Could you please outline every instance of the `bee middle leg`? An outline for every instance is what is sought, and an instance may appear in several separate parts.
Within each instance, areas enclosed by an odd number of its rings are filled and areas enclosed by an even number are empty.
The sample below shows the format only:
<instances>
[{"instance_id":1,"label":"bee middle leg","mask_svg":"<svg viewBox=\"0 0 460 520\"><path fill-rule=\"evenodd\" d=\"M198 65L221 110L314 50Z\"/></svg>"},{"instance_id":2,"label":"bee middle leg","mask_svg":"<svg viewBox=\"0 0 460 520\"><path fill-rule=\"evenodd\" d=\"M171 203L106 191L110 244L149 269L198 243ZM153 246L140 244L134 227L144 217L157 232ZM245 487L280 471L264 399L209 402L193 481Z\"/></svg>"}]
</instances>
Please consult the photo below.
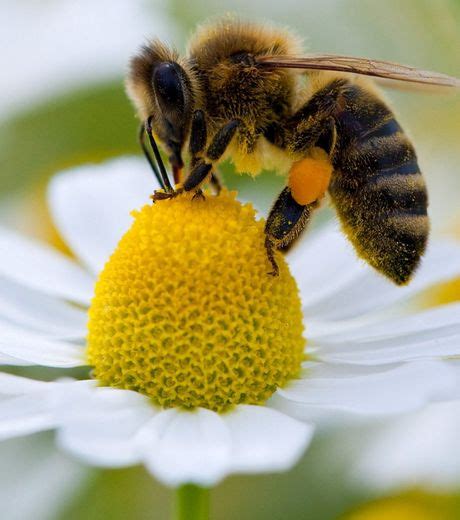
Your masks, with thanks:
<instances>
[{"instance_id":1,"label":"bee middle leg","mask_svg":"<svg viewBox=\"0 0 460 520\"><path fill-rule=\"evenodd\" d=\"M219 160L227 148L236 132L237 129L240 124L240 120L231 120L220 129L214 136L203 157L199 158L196 162L195 166L183 184L183 191L190 191L196 189L206 179L213 168L213 163ZM211 181L215 186L220 184L214 172L211 177ZM219 186L218 191L221 191Z\"/></svg>"},{"instance_id":2,"label":"bee middle leg","mask_svg":"<svg viewBox=\"0 0 460 520\"><path fill-rule=\"evenodd\" d=\"M318 201L304 205L299 204L292 196L290 187L285 187L275 202L270 212L265 225L265 246L267 251L267 255L273 269L269 274L275 276L279 275L279 269L275 257L275 250L289 247L305 228L311 215L312 210L318 206Z\"/></svg>"},{"instance_id":3,"label":"bee middle leg","mask_svg":"<svg viewBox=\"0 0 460 520\"><path fill-rule=\"evenodd\" d=\"M210 181L216 195L219 195L222 190L223 186L223 184L221 178L219 174L216 170L213 170L212 172Z\"/></svg>"}]
</instances>

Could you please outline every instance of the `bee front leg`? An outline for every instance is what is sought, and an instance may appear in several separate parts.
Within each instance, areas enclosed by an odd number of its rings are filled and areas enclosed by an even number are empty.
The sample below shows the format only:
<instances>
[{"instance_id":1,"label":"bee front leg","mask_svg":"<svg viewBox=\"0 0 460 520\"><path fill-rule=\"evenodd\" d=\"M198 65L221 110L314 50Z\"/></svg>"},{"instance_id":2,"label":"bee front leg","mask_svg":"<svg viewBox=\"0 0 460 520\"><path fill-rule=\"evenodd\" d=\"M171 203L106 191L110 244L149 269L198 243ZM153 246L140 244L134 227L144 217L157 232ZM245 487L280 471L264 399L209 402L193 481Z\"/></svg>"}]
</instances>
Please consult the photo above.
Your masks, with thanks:
<instances>
[{"instance_id":1,"label":"bee front leg","mask_svg":"<svg viewBox=\"0 0 460 520\"><path fill-rule=\"evenodd\" d=\"M279 269L275 257L275 250L288 248L292 244L305 228L311 215L312 210L318 206L318 201L304 205L302 205L295 201L291 193L291 187L285 187L275 202L266 221L265 230L266 237L265 244L268 259L271 264L273 269L269 274L275 276L279 275Z\"/></svg>"},{"instance_id":2,"label":"bee front leg","mask_svg":"<svg viewBox=\"0 0 460 520\"><path fill-rule=\"evenodd\" d=\"M207 139L207 128L203 110L196 110L192 116L192 120L189 144L189 151L191 158L191 162L192 170L184 183L176 186L173 192L167 192L164 190L156 191L152 198L154 201L163 200L177 196L185 191L190 191L197 188L194 198L204 198L202 191L198 188L208 175L211 169L212 165L207 165L204 160L203 157Z\"/></svg>"}]
</instances>

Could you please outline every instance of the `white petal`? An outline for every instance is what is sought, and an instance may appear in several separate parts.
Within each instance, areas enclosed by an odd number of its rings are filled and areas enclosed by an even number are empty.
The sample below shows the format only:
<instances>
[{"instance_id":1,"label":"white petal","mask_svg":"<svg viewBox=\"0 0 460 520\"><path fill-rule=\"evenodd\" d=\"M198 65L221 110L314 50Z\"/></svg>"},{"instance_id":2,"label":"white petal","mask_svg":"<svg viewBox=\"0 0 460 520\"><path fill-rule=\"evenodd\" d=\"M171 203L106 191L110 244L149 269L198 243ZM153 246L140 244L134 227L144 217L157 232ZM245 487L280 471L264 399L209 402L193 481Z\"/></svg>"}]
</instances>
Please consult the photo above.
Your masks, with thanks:
<instances>
[{"instance_id":1,"label":"white petal","mask_svg":"<svg viewBox=\"0 0 460 520\"><path fill-rule=\"evenodd\" d=\"M302 416L302 408L306 417L310 417L311 408L331 410L341 410L357 414L382 415L398 413L414 410L429 402L448 397L456 387L456 374L447 363L436 361L416 361L400 365L374 366L333 366L314 362L306 372L304 378L293 382L285 388L277 390L277 395L289 401L299 404L300 415L295 414L296 417ZM277 408L283 411L283 407L277 404Z\"/></svg>"},{"instance_id":2,"label":"white petal","mask_svg":"<svg viewBox=\"0 0 460 520\"><path fill-rule=\"evenodd\" d=\"M222 416L230 432L232 447L230 459L232 472L239 473L250 473L286 471L296 464L306 449L311 439L313 432L313 427L295 420L275 410L266 407L258 406L240 405Z\"/></svg>"},{"instance_id":3,"label":"white petal","mask_svg":"<svg viewBox=\"0 0 460 520\"><path fill-rule=\"evenodd\" d=\"M51 436L34 436L5 441L0 444L0 458L3 471L0 472L0 501L2 505L2 511L1 515L4 520L48 520L62 517L63 511L68 511L68 506L80 492L84 490L89 471L85 468L57 451Z\"/></svg>"},{"instance_id":4,"label":"white petal","mask_svg":"<svg viewBox=\"0 0 460 520\"><path fill-rule=\"evenodd\" d=\"M57 413L59 409L58 405L66 400L65 410L71 409L76 395L80 395L84 392L88 393L88 388L94 386L95 381L82 381L66 380L51 382L42 382L8 374L0 373L0 393L3 397L0 401L0 439L11 438L53 428L59 425L62 414Z\"/></svg>"},{"instance_id":5,"label":"white petal","mask_svg":"<svg viewBox=\"0 0 460 520\"><path fill-rule=\"evenodd\" d=\"M22 360L17 359L0 353L0 365L7 366L30 366L35 365L35 363L29 362Z\"/></svg>"},{"instance_id":6,"label":"white petal","mask_svg":"<svg viewBox=\"0 0 460 520\"><path fill-rule=\"evenodd\" d=\"M0 320L7 320L24 327L42 332L46 335L57 336L63 338L83 338L86 334L87 313L56 298L39 292L2 277L0 277Z\"/></svg>"},{"instance_id":7,"label":"white petal","mask_svg":"<svg viewBox=\"0 0 460 520\"><path fill-rule=\"evenodd\" d=\"M304 308L309 308L317 302L327 300L336 293L353 282L356 278L369 270L357 256L336 223L332 223L321 228L303 240L286 256L290 269L298 284Z\"/></svg>"},{"instance_id":8,"label":"white petal","mask_svg":"<svg viewBox=\"0 0 460 520\"><path fill-rule=\"evenodd\" d=\"M55 407L59 428L58 439L63 448L89 463L100 466L117 467L144 461L151 472L167 485L176 486L182 483L193 482L203 485L210 485L217 482L230 473L241 472L281 471L290 468L302 454L311 439L312 428L275 411L257 406L241 406L222 416L208 410L201 409L191 412L173 409L159 412L151 404L147 398L133 392L104 388L94 389L67 385L65 396L60 390Z\"/></svg>"},{"instance_id":9,"label":"white petal","mask_svg":"<svg viewBox=\"0 0 460 520\"><path fill-rule=\"evenodd\" d=\"M6 373L0 371L0 395L24 395L26 394L40 392L47 389L53 383L48 383Z\"/></svg>"},{"instance_id":10,"label":"white petal","mask_svg":"<svg viewBox=\"0 0 460 520\"><path fill-rule=\"evenodd\" d=\"M99 387L98 380L71 380L63 379L52 383L55 385L59 385L58 392L53 392L52 396L53 400L53 406L57 411L61 425L65 425L87 421L105 414L117 413L121 410L132 407L144 406L146 402L149 403L149 409L155 410L146 397L138 393L132 391L108 387ZM69 406L70 401L73 405Z\"/></svg>"},{"instance_id":11,"label":"white petal","mask_svg":"<svg viewBox=\"0 0 460 520\"><path fill-rule=\"evenodd\" d=\"M0 323L0 353L13 358L30 363L46 366L55 367L72 367L84 365L86 364L82 347L68 342L48 339L39 334L27 332L18 328L13 327L4 323Z\"/></svg>"},{"instance_id":12,"label":"white petal","mask_svg":"<svg viewBox=\"0 0 460 520\"><path fill-rule=\"evenodd\" d=\"M0 440L16 437L54 428L59 425L62 418L58 405L67 398L65 409L68 410L72 408L74 401L74 396L80 394L89 387L94 385L94 381L79 381L67 380L52 382L35 381L27 378L0 373L0 393L3 397L0 401Z\"/></svg>"},{"instance_id":13,"label":"white petal","mask_svg":"<svg viewBox=\"0 0 460 520\"><path fill-rule=\"evenodd\" d=\"M320 297L305 301L303 307L307 325L309 319L325 321L329 320L333 321L350 319L364 314L381 310L395 304L399 304L408 300L423 290L437 283L448 280L460 274L460 245L452 241L444 240L433 240L424 256L420 267L413 279L407 286L399 287L373 271L369 268L363 268L361 274L337 289L333 295L328 291ZM349 277L345 272L342 276ZM327 280L323 283L327 286Z\"/></svg>"},{"instance_id":14,"label":"white petal","mask_svg":"<svg viewBox=\"0 0 460 520\"><path fill-rule=\"evenodd\" d=\"M156 179L149 170L146 160L129 157L125 157L97 165L92 165L75 168L54 177L50 185L49 194L49 201L56 225L73 250L87 267L95 274L99 273L115 248L122 235L129 229L132 219L130 212L149 202L149 197L158 186Z\"/></svg>"},{"instance_id":15,"label":"white petal","mask_svg":"<svg viewBox=\"0 0 460 520\"><path fill-rule=\"evenodd\" d=\"M457 381L457 385L453 395L452 398L454 400L460 400L460 357L456 357L449 360L449 364L452 366L452 370L455 372Z\"/></svg>"},{"instance_id":16,"label":"white petal","mask_svg":"<svg viewBox=\"0 0 460 520\"><path fill-rule=\"evenodd\" d=\"M0 402L0 440L21 436L52 428L55 424L46 399L41 399L41 393L17 396Z\"/></svg>"},{"instance_id":17,"label":"white petal","mask_svg":"<svg viewBox=\"0 0 460 520\"><path fill-rule=\"evenodd\" d=\"M420 412L395 419L380 428L365 442L361 443L360 452L352 472L360 485L385 491L404 488L415 488L419 487L444 489L446 488L457 489L460 478L460 401L435 404Z\"/></svg>"},{"instance_id":18,"label":"white petal","mask_svg":"<svg viewBox=\"0 0 460 520\"><path fill-rule=\"evenodd\" d=\"M460 304L456 303L421 312L414 315L359 327L329 335L325 334L314 337L309 336L309 350L316 358L326 362L365 364L391 363L424 358L436 358L460 355Z\"/></svg>"},{"instance_id":19,"label":"white petal","mask_svg":"<svg viewBox=\"0 0 460 520\"><path fill-rule=\"evenodd\" d=\"M93 279L82 269L62 254L46 246L20 236L12 231L0 227L0 275L11 279L18 283L47 294L56 296L87 305L91 298L93 291Z\"/></svg>"},{"instance_id":20,"label":"white petal","mask_svg":"<svg viewBox=\"0 0 460 520\"><path fill-rule=\"evenodd\" d=\"M60 446L90 464L105 467L121 467L138 463L141 459L135 439L140 428L156 413L156 409L152 406L147 398L133 392L109 388L93 389L83 389L77 392L73 391L62 400L58 409L58 419L59 423L58 440Z\"/></svg>"},{"instance_id":21,"label":"white petal","mask_svg":"<svg viewBox=\"0 0 460 520\"><path fill-rule=\"evenodd\" d=\"M231 453L231 437L225 423L217 413L204 409L199 409L189 412L176 409L171 409L162 412L152 419L140 434L138 440L143 459L150 472L165 484L173 487L188 483L193 483L204 486L209 486L213 485L222 479L228 471Z\"/></svg>"}]
</instances>

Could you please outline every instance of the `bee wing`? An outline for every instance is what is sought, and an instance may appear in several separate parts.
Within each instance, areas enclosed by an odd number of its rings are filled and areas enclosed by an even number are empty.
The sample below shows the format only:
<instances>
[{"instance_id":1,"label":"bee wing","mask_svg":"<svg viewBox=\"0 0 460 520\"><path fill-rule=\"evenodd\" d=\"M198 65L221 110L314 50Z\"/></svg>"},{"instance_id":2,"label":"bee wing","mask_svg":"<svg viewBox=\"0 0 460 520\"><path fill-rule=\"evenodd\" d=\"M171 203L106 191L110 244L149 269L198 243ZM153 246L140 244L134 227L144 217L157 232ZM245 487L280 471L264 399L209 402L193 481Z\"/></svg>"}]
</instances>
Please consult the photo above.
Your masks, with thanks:
<instances>
[{"instance_id":1,"label":"bee wing","mask_svg":"<svg viewBox=\"0 0 460 520\"><path fill-rule=\"evenodd\" d=\"M256 63L261 66L269 68L286 68L316 70L338 71L371 76L391 80L437 86L455 87L460 88L460 79L440 73L422 70L413 67L386 61L330 54L314 54L302 56L276 55L256 57Z\"/></svg>"}]
</instances>

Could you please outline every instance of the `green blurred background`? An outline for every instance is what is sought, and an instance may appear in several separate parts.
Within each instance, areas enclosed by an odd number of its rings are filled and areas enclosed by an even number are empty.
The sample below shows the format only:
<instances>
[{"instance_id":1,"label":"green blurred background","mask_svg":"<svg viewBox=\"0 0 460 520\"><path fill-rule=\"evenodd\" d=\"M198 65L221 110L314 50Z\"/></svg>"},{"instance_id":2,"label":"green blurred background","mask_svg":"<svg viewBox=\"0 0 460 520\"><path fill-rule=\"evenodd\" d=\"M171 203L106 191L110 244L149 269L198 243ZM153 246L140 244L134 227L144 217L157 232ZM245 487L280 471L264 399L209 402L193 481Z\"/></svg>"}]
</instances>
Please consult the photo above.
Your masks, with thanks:
<instances>
[{"instance_id":1,"label":"green blurred background","mask_svg":"<svg viewBox=\"0 0 460 520\"><path fill-rule=\"evenodd\" d=\"M357 0L284 0L280 2L207 0L132 1L4 0L0 2L0 37L3 41L0 63L4 65L0 89L0 223L55 242L45 208L45 183L56 171L73 165L99 161L122 154L139 154L136 138L137 120L124 92L123 77L128 58L147 36L160 36L182 50L194 26L209 17L231 12L256 21L270 20L290 27L305 38L308 50L359 55L391 60L460 76L460 0ZM172 493L155 482L142 468L105 471L85 468L53 450L51 434L9 442L0 446L0 493L5 519L167 519ZM283 475L229 478L212 493L212 510L214 519L335 519L378 494L355 485L348 477L353 437L359 438L365 426L345 431L324 432L316 437L311 449L295 469ZM434 233L445 233L460 225L460 188L460 95L394 91L387 94L408 133L413 137L429 187ZM256 198L259 206L266 208L284 181L270 171L256 180L233 175L229 164L224 173L226 184L239 190L246 199ZM439 518L460 518L457 498L434 499L434 508L441 501ZM407 500L420 500L420 496L408 495Z\"/></svg>"}]
</instances>

